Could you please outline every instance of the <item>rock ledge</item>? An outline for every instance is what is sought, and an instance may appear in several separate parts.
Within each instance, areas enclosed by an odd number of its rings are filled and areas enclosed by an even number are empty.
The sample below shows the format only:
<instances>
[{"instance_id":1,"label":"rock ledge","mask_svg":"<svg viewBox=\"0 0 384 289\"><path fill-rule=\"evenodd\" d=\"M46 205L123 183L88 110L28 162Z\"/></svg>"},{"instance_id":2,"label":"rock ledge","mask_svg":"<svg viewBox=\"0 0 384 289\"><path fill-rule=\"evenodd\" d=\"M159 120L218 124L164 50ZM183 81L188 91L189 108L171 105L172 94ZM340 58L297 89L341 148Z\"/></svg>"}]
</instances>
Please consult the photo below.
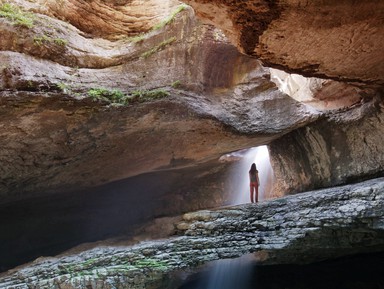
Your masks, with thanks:
<instances>
[{"instance_id":1,"label":"rock ledge","mask_svg":"<svg viewBox=\"0 0 384 289\"><path fill-rule=\"evenodd\" d=\"M147 241L131 246L122 245L102 246L76 254L55 258L44 258L24 267L8 271L0 277L0 288L46 288L54 286L58 288L140 288L164 288L166 283L168 287L178 271L195 268L207 262L218 259L238 257L252 252L260 264L307 263L349 254L384 250L384 177L357 184L324 190L314 191L261 203L257 205L249 204L233 207L222 208L210 211L206 210L185 214L182 220L175 225L178 236L156 241Z\"/></svg>"}]
</instances>

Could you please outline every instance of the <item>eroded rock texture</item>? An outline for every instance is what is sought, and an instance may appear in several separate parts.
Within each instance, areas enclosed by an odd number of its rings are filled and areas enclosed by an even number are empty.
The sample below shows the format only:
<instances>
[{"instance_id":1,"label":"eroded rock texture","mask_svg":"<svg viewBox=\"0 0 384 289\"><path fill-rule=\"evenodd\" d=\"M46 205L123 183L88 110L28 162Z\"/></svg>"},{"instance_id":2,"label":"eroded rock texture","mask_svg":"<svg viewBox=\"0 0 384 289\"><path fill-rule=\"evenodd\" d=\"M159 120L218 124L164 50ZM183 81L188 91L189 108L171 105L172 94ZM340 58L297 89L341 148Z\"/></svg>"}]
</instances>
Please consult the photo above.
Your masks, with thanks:
<instances>
[{"instance_id":1,"label":"eroded rock texture","mask_svg":"<svg viewBox=\"0 0 384 289\"><path fill-rule=\"evenodd\" d=\"M210 261L225 258L232 258L252 253L254 259L264 264L283 263L306 263L358 252L373 252L384 249L384 221L382 213L384 206L384 179L375 179L360 184L301 194L255 205L223 208L212 211L202 211L185 214L176 225L178 235L166 240L142 242L132 246L120 244L99 247L67 256L37 260L33 263L1 275L0 281L5 287L30 288L42 288L53 286L68 288L178 288L177 275L178 270L193 269ZM163 236L174 233L172 229L163 227Z\"/></svg>"},{"instance_id":2,"label":"eroded rock texture","mask_svg":"<svg viewBox=\"0 0 384 289\"><path fill-rule=\"evenodd\" d=\"M376 86L383 86L384 79L382 46L384 42L384 3L380 1L365 1L357 3L356 1L302 1L290 0L270 1L258 0L252 1L222 0L213 1L199 0L187 0L201 18L221 28L233 43L246 54L257 56L266 64L282 68L287 71L296 72L300 74L368 84Z\"/></svg>"},{"instance_id":3,"label":"eroded rock texture","mask_svg":"<svg viewBox=\"0 0 384 289\"><path fill-rule=\"evenodd\" d=\"M72 0L68 1L42 0L34 0L27 3L24 1L15 1L24 5L32 10L70 23L84 33L92 37L98 37L106 39L114 39L141 34L149 31L157 24L169 16L180 2L175 0L158 0L142 1L138 0L108 1L94 1Z\"/></svg>"},{"instance_id":4,"label":"eroded rock texture","mask_svg":"<svg viewBox=\"0 0 384 289\"><path fill-rule=\"evenodd\" d=\"M277 181L275 189L281 192L291 193L315 188L332 186L384 175L384 162L381 141L384 137L383 125L383 103L380 98L345 112L336 113L326 119L320 120L302 129L297 130L273 142L269 146L275 174Z\"/></svg>"},{"instance_id":5,"label":"eroded rock texture","mask_svg":"<svg viewBox=\"0 0 384 289\"><path fill-rule=\"evenodd\" d=\"M111 230L109 221L88 228L92 238L86 240L76 225L86 225L96 213L92 205L83 206L81 196L76 201L59 194L56 200L65 200L60 208L70 209L73 214L62 218L71 229L59 231L65 245L97 240L125 229L132 233L124 218L148 202L148 208L131 218L131 222L144 221L163 214L168 215L222 204L226 197L218 177L225 175L226 166L214 163L221 155L232 151L269 143L277 179L276 194L294 193L309 189L334 186L383 174L382 142L383 28L383 4L378 1L314 1L310 2L288 0L274 1L197 0L190 1L199 16L218 26L243 53L239 53L218 29L198 23L192 10L175 1L17 1L13 3L35 13L31 28L16 25L10 18L0 17L0 174L0 195L5 218L17 208L22 212L2 228L13 231L3 249L12 244L19 231L12 229L12 224L19 225L20 216L40 215L27 224L38 227L44 216L52 222L43 225L54 235L57 219L49 218L53 211L50 193L73 191L96 197L83 189L134 176L136 181L146 177L143 173L156 172L161 176L170 174L161 191L152 186L136 199L129 198L138 192L133 187L122 200L135 200L126 207L105 206L121 227ZM121 286L156 287L176 270L188 268L216 259L237 256L258 251L257 258L265 262L309 262L339 255L383 249L382 180L375 180L364 184L288 198L255 207L247 206L212 212L190 213L178 225L179 237L130 247L107 247L56 259L38 261L32 266L4 275L0 282L10 286L59 286L71 288ZM91 100L89 90L101 88L131 96L159 87L167 93L167 97L120 105L103 100ZM268 65L315 78L300 80L291 75L284 75L277 81L291 88L281 92L271 80L271 72L250 56L259 58ZM27 233L17 243L18 248L33 249L57 246L57 239L33 243ZM42 196L30 202L48 210L41 214L28 210L29 197ZM182 184L176 182L185 177L194 179ZM154 238L154 233L148 229L145 238ZM95 201L109 200L101 193ZM298 92L303 81L308 91ZM19 203L7 204L14 199L22 199ZM7 256L18 250L14 246ZM315 109L304 104L315 104Z\"/></svg>"},{"instance_id":6,"label":"eroded rock texture","mask_svg":"<svg viewBox=\"0 0 384 289\"><path fill-rule=\"evenodd\" d=\"M75 28L67 23L41 15L35 15L37 26L30 29L16 26L2 18L0 24L7 37L0 39L0 58L3 62L1 81L2 128L1 175L0 189L3 201L43 193L64 191L98 185L156 169L181 167L219 158L221 154L265 143L282 134L315 120L320 113L312 111L279 91L270 79L268 70L262 67L258 61L240 54L219 31L210 26L200 25L189 8L184 8L165 29L145 34L140 42L112 41L85 37ZM106 103L91 102L88 91L96 88L117 89L127 94L133 91L146 90L159 87L167 90L171 96L154 102L132 104L125 107L105 107ZM60 37L69 42L62 47L53 40ZM36 42L42 35L49 35L47 39Z\"/></svg>"}]
</instances>

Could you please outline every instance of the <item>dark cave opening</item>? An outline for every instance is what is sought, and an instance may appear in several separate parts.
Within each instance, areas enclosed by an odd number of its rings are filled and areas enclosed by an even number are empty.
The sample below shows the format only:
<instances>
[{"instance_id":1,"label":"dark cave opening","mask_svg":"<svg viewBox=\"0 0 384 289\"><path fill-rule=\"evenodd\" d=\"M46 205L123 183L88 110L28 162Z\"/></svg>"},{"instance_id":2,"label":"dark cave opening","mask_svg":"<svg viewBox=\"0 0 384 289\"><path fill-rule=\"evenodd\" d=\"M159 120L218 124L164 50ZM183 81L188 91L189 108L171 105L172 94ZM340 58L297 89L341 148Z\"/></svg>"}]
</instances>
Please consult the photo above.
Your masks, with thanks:
<instances>
[{"instance_id":1,"label":"dark cave opening","mask_svg":"<svg viewBox=\"0 0 384 289\"><path fill-rule=\"evenodd\" d=\"M194 166L180 169L156 171L117 181L93 188L65 193L42 196L0 204L0 231L2 232L0 240L0 272L13 268L42 256L54 256L81 244L106 240L130 240L142 226L156 218L167 216L176 216L189 211L220 206L223 202L222 188L216 188L215 183L221 171L228 164L219 164L215 161L206 163L200 166ZM204 190L208 188L216 193L209 195ZM202 169L207 173L197 178Z\"/></svg>"}]
</instances>

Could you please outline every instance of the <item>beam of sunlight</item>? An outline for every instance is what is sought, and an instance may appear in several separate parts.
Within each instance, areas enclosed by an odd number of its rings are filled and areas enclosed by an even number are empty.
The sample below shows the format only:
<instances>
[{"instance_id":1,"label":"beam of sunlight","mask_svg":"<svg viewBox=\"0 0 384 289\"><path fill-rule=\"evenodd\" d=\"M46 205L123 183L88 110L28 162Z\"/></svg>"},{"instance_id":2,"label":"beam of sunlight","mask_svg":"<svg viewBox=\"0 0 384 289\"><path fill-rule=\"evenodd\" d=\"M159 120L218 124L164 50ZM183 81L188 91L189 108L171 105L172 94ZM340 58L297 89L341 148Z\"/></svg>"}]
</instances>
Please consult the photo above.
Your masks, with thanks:
<instances>
[{"instance_id":1,"label":"beam of sunlight","mask_svg":"<svg viewBox=\"0 0 384 289\"><path fill-rule=\"evenodd\" d=\"M192 289L237 289L235 288L244 289L251 288L250 283L253 272L252 259L251 255L246 255L240 258L232 259L224 259L216 261L211 263L208 273L206 277L201 279L199 284Z\"/></svg>"},{"instance_id":2,"label":"beam of sunlight","mask_svg":"<svg viewBox=\"0 0 384 289\"><path fill-rule=\"evenodd\" d=\"M233 197L229 205L236 205L250 202L249 183L249 177L248 173L252 163L255 163L259 173L260 186L259 187L259 202L269 198L271 196L273 188L273 179L274 179L272 167L270 162L268 149L267 146L260 146L236 152L226 155L229 158L234 158L239 160L234 165L231 170L228 177L228 184L229 188L232 192Z\"/></svg>"}]
</instances>

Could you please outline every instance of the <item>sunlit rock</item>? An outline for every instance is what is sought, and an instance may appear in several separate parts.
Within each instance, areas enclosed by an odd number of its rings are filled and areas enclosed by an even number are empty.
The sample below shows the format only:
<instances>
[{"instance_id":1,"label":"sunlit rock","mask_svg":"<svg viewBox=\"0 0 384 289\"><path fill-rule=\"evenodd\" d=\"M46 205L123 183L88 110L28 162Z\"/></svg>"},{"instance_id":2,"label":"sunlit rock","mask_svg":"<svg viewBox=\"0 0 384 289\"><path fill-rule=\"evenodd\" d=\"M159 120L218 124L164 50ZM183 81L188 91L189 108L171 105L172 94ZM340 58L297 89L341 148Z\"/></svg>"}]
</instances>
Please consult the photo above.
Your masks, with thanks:
<instances>
[{"instance_id":1,"label":"sunlit rock","mask_svg":"<svg viewBox=\"0 0 384 289\"><path fill-rule=\"evenodd\" d=\"M384 35L383 15L384 3L379 1L366 1L357 3L353 0L340 2L326 1L298 1L294 0L272 1L259 0L246 2L240 1L220 1L186 0L196 11L197 15L202 19L222 29L230 40L244 53L255 56L262 60L264 64L282 69L288 72L342 81L349 81L378 86L383 85L384 66L380 64L384 61L382 50Z\"/></svg>"},{"instance_id":2,"label":"sunlit rock","mask_svg":"<svg viewBox=\"0 0 384 289\"><path fill-rule=\"evenodd\" d=\"M283 92L300 102L308 105L320 110L332 110L350 107L360 102L366 96L366 92L359 87L340 82L312 77L306 77L296 74L289 74L281 70L274 69L270 68L271 75L271 79L279 88Z\"/></svg>"}]
</instances>

